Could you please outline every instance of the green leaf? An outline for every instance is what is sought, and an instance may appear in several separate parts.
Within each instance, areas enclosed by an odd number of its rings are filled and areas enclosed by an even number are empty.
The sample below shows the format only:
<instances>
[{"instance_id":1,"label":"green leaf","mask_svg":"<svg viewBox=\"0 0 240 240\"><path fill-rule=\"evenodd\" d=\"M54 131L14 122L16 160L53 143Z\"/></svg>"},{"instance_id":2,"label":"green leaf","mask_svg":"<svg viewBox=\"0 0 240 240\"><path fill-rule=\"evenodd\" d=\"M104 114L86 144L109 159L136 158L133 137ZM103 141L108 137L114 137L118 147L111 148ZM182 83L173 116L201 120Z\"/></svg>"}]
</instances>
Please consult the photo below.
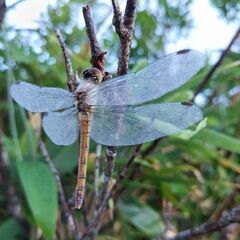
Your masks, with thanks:
<instances>
[{"instance_id":1,"label":"green leaf","mask_svg":"<svg viewBox=\"0 0 240 240\"><path fill-rule=\"evenodd\" d=\"M240 153L240 140L239 140L228 135L223 133L221 133L215 130L207 128L204 128L196 135L193 137L196 138L200 139L204 142L221 148L227 150L238 153Z\"/></svg>"},{"instance_id":2,"label":"green leaf","mask_svg":"<svg viewBox=\"0 0 240 240\"><path fill-rule=\"evenodd\" d=\"M128 201L123 201L119 202L118 207L124 217L143 233L149 236L156 236L160 234L161 232L161 224L159 214L146 204L145 204L134 198L132 198Z\"/></svg>"},{"instance_id":3,"label":"green leaf","mask_svg":"<svg viewBox=\"0 0 240 240\"><path fill-rule=\"evenodd\" d=\"M5 240L14 240L23 239L19 237L22 235L22 231L18 223L15 219L7 219L7 220L1 223L0 226L0 239Z\"/></svg>"},{"instance_id":4,"label":"green leaf","mask_svg":"<svg viewBox=\"0 0 240 240\"><path fill-rule=\"evenodd\" d=\"M37 226L41 228L46 239L52 239L56 229L57 211L58 207L56 182L50 170L45 164L36 162L29 162L23 161L18 163L18 168L21 181L26 197L34 218L36 222Z\"/></svg>"}]
</instances>

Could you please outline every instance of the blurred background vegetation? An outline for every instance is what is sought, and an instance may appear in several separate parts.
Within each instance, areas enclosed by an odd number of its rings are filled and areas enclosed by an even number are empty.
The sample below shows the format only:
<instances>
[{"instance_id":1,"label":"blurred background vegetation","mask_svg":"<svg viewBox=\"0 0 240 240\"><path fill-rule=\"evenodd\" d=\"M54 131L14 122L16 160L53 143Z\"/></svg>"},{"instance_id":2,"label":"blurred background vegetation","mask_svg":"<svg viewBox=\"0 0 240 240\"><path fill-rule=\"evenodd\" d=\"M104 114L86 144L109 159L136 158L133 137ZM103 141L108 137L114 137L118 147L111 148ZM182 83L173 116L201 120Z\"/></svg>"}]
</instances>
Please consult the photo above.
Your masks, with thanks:
<instances>
[{"instance_id":1,"label":"blurred background vegetation","mask_svg":"<svg viewBox=\"0 0 240 240\"><path fill-rule=\"evenodd\" d=\"M240 69L239 54L240 46L238 41L234 46L222 65L218 68L205 90L200 93L196 100L196 104L200 105L206 118L201 129L191 138L189 132L162 139L154 149L146 154L140 154L135 160L128 173L131 179L127 178L121 182L121 191L114 200L109 200L109 209L102 218L102 226L98 239L151 239L163 233L168 234L196 226L210 219L217 219L218 210L227 198L230 202L230 207L236 206L240 200L238 195L240 166L240 84ZM79 17L83 4L91 3L94 22L101 47L108 52L106 59L106 69L113 74L116 73L119 41L111 22L112 14L111 4L103 1L58 0L56 6L48 8L38 21L39 28L35 30L29 29L17 29L5 22L1 27L0 40L0 124L2 146L1 151L5 150L9 158L11 179L21 206L21 215L24 219L25 225L16 220L9 209L10 204L6 195L9 179L5 179L2 171L0 181L0 239L6 240L17 239L73 239L64 235L65 227L61 221L62 215L57 199L57 190L54 178L39 149L37 140L33 132L31 124L40 129L40 115L35 115L29 120L27 113L12 101L8 93L9 86L16 80L28 81L41 86L54 86L66 88L66 75L62 53L54 32L56 26L64 33L66 43L70 50L74 69L81 71L90 66L90 51L83 23L79 24ZM152 1L153 5L144 0L137 7L136 25L130 60L129 71L137 71L164 53L170 36L185 36L193 26L189 11L192 1L188 0L179 1L157 0ZM67 198L71 198L75 187L78 153L78 143L65 147L54 146L42 131L42 136L53 161L59 171ZM188 101L211 67L211 62L188 83L174 92L163 97L158 101ZM211 0L212 5L226 21L230 23L239 19L240 5L238 0ZM96 144L91 142L90 156L88 170L86 202L87 218L91 219L92 213L90 206L93 200L94 162ZM132 154L134 147L123 147L118 149L118 153L113 180ZM231 239L223 232L209 235L201 239ZM80 229L84 230L84 222L82 210L76 213ZM230 230L236 234L234 239L238 239L239 225ZM101 158L101 170L103 170L105 152L103 147ZM153 143L145 143L142 148L143 153ZM104 180L101 173L100 180ZM219 53L224 49L218 49Z\"/></svg>"}]
</instances>

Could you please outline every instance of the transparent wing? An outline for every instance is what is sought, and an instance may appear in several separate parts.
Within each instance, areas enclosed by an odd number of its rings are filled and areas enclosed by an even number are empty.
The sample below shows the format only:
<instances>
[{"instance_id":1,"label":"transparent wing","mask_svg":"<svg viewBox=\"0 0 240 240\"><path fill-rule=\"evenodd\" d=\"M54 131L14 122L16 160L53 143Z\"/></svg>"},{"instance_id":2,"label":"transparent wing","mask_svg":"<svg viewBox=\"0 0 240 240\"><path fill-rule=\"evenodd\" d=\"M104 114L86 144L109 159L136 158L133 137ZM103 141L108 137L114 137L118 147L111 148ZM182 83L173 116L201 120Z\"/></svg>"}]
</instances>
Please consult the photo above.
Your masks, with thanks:
<instances>
[{"instance_id":1,"label":"transparent wing","mask_svg":"<svg viewBox=\"0 0 240 240\"><path fill-rule=\"evenodd\" d=\"M66 90L58 88L45 87L41 87L25 82L17 82L11 85L10 93L14 100L21 106L32 112L48 112L66 108L68 108L74 105L74 95Z\"/></svg>"},{"instance_id":2,"label":"transparent wing","mask_svg":"<svg viewBox=\"0 0 240 240\"><path fill-rule=\"evenodd\" d=\"M143 106L124 106L96 108L93 109L94 112L92 121L91 138L100 144L112 146L122 146L138 144L149 141L168 135L176 133L188 127L202 119L202 113L200 109L193 105L191 106L180 103L164 103L162 104L151 104Z\"/></svg>"},{"instance_id":3,"label":"transparent wing","mask_svg":"<svg viewBox=\"0 0 240 240\"><path fill-rule=\"evenodd\" d=\"M193 77L203 66L205 61L204 55L197 51L193 50L184 50L165 56L154 63L134 74L130 74L118 77L114 79L101 84L93 91L89 91L88 102L91 105L131 105L140 104L157 98L177 88Z\"/></svg>"},{"instance_id":4,"label":"transparent wing","mask_svg":"<svg viewBox=\"0 0 240 240\"><path fill-rule=\"evenodd\" d=\"M75 142L79 135L80 128L79 126L79 122L77 116L77 112L75 108L71 108L61 112L54 112L44 113L42 124L44 130L48 137L57 145L69 145Z\"/></svg>"}]
</instances>

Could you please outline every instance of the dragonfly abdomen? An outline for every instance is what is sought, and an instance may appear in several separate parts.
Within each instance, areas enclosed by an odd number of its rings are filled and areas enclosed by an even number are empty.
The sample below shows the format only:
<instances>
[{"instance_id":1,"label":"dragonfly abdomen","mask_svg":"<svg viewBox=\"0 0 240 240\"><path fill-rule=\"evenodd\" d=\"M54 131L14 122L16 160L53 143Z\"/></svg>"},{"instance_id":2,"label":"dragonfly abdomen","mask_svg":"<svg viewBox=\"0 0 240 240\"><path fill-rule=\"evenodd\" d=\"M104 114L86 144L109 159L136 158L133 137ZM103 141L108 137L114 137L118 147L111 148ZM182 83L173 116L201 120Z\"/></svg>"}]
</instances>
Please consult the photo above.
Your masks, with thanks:
<instances>
[{"instance_id":1,"label":"dragonfly abdomen","mask_svg":"<svg viewBox=\"0 0 240 240\"><path fill-rule=\"evenodd\" d=\"M75 206L76 209L80 209L83 203L83 201L85 193L86 177L87 173L87 165L89 149L90 133L90 125L91 117L89 112L85 112L85 113L80 112L79 114L80 128L80 147L79 162L76 191Z\"/></svg>"}]
</instances>

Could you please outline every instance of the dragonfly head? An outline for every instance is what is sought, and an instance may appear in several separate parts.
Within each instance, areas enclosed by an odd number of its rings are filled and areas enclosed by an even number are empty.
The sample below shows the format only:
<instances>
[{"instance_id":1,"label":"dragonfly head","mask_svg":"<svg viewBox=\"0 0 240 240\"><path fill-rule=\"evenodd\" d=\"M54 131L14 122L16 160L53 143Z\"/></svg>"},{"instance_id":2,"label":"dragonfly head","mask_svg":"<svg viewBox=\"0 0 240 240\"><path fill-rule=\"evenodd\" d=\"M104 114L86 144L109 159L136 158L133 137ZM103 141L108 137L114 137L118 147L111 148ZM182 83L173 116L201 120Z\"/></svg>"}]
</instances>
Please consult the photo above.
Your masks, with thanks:
<instances>
[{"instance_id":1,"label":"dragonfly head","mask_svg":"<svg viewBox=\"0 0 240 240\"><path fill-rule=\"evenodd\" d=\"M100 84L103 80L103 76L102 72L98 69L93 67L93 68L86 69L83 73L84 80L90 81L96 84Z\"/></svg>"}]
</instances>

